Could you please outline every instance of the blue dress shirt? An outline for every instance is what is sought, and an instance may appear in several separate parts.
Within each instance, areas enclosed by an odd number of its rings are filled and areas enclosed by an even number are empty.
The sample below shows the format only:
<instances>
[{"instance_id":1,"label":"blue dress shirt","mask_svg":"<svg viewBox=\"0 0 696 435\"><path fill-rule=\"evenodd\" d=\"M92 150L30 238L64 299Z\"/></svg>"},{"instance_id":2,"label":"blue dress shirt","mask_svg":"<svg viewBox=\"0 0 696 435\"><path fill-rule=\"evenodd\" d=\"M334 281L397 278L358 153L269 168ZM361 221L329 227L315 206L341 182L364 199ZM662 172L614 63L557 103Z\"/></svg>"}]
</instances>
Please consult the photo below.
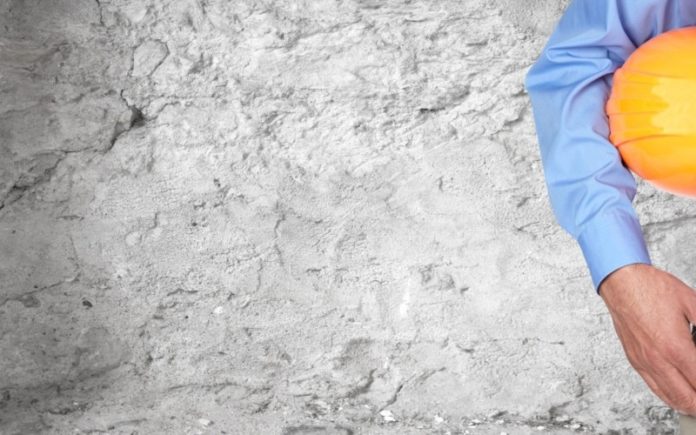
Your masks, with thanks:
<instances>
[{"instance_id":1,"label":"blue dress shirt","mask_svg":"<svg viewBox=\"0 0 696 435\"><path fill-rule=\"evenodd\" d=\"M525 83L532 103L546 182L552 207L560 225L577 240L587 263L596 290L609 273L623 266L638 263L651 264L639 221L632 204L636 191L636 183L631 173L623 164L616 148L608 141L609 129L605 108L611 87L613 72L621 66L636 48L651 38L668 30L696 24L696 0L574 0L567 9L536 62L526 76Z\"/></svg>"}]
</instances>

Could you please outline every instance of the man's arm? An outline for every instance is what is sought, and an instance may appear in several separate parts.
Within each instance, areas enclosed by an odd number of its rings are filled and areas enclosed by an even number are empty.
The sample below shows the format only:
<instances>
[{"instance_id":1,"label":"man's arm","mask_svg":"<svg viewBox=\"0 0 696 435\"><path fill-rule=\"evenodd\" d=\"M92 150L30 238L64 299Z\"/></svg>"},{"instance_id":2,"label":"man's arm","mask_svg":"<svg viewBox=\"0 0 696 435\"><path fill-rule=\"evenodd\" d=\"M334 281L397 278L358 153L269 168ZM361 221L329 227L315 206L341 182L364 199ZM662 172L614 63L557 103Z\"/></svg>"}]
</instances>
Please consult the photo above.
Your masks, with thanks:
<instances>
[{"instance_id":1,"label":"man's arm","mask_svg":"<svg viewBox=\"0 0 696 435\"><path fill-rule=\"evenodd\" d=\"M696 297L691 289L676 278L651 266L640 225L632 204L636 191L635 180L622 163L617 149L608 141L609 129L604 109L610 90L612 74L638 46L657 34L673 28L696 23L696 2L688 0L574 0L565 13L538 60L527 75L526 85L532 101L546 180L553 209L560 223L579 243L591 273L593 283L607 305L629 361L656 394L671 406L684 413L696 415L696 349L691 342L688 321L696 321Z\"/></svg>"},{"instance_id":2,"label":"man's arm","mask_svg":"<svg viewBox=\"0 0 696 435\"><path fill-rule=\"evenodd\" d=\"M634 2L633 9L644 15L644 20L649 24L648 8L637 4L650 2L635 0L619 1L611 0L576 0L569 6L539 59L527 75L526 84L533 106L547 186L552 206L560 224L578 241L587 262L595 288L599 288L601 281L619 267L635 263L651 264L638 219L632 205L636 190L635 179L623 165L617 149L608 141L609 129L604 107L610 91L610 81L613 73L643 41L649 38L650 34L641 35L638 41L632 40L625 30L620 14L622 3Z\"/></svg>"}]
</instances>

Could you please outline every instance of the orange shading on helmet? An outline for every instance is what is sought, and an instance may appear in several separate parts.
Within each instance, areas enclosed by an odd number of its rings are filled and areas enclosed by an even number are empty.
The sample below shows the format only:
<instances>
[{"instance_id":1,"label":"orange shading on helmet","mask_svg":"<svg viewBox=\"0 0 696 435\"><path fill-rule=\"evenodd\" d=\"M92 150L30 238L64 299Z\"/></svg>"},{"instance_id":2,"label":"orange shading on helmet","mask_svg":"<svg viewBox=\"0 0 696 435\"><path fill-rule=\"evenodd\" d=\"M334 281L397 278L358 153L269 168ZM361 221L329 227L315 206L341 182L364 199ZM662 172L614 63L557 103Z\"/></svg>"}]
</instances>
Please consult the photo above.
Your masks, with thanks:
<instances>
[{"instance_id":1,"label":"orange shading on helmet","mask_svg":"<svg viewBox=\"0 0 696 435\"><path fill-rule=\"evenodd\" d=\"M696 197L696 26L665 32L650 40L637 49L614 75L612 92L606 106L610 129L610 140L618 149L625 164L638 175L661 189L677 194Z\"/></svg>"}]
</instances>

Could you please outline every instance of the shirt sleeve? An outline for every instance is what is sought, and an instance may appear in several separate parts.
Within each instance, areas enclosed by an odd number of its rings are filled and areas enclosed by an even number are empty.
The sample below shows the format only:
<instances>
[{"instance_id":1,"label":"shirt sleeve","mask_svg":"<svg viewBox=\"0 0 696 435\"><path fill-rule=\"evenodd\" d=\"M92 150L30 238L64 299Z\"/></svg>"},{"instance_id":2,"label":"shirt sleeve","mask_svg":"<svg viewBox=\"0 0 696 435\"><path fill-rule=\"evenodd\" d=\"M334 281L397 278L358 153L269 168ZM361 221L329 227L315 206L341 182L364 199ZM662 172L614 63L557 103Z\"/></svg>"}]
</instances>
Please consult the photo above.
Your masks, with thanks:
<instances>
[{"instance_id":1,"label":"shirt sleeve","mask_svg":"<svg viewBox=\"0 0 696 435\"><path fill-rule=\"evenodd\" d=\"M673 25L679 14L679 2L667 0L574 0L567 9L543 50L540 57L527 74L525 84L531 99L547 187L554 212L561 226L577 240L587 263L596 291L606 276L622 266L638 263L651 264L638 218L632 204L636 191L636 183L631 173L623 164L616 148L608 141L609 129L605 106L610 90L613 73L639 45Z\"/></svg>"}]
</instances>

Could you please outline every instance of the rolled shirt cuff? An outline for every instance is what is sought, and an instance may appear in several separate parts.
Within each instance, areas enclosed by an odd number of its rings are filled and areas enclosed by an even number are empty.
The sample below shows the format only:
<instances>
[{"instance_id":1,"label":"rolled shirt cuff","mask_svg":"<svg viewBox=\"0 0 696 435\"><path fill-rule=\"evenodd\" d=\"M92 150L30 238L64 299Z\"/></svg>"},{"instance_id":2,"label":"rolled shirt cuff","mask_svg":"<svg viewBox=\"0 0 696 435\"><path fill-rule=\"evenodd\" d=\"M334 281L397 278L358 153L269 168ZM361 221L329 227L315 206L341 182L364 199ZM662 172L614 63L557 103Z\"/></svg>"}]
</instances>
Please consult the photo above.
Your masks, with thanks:
<instances>
[{"instance_id":1,"label":"rolled shirt cuff","mask_svg":"<svg viewBox=\"0 0 696 435\"><path fill-rule=\"evenodd\" d=\"M589 269L594 286L598 293L601 282L610 274L623 266L640 263L645 264L651 264L645 241L639 221L635 216L619 210L606 213L597 216L587 224L577 239Z\"/></svg>"}]
</instances>

